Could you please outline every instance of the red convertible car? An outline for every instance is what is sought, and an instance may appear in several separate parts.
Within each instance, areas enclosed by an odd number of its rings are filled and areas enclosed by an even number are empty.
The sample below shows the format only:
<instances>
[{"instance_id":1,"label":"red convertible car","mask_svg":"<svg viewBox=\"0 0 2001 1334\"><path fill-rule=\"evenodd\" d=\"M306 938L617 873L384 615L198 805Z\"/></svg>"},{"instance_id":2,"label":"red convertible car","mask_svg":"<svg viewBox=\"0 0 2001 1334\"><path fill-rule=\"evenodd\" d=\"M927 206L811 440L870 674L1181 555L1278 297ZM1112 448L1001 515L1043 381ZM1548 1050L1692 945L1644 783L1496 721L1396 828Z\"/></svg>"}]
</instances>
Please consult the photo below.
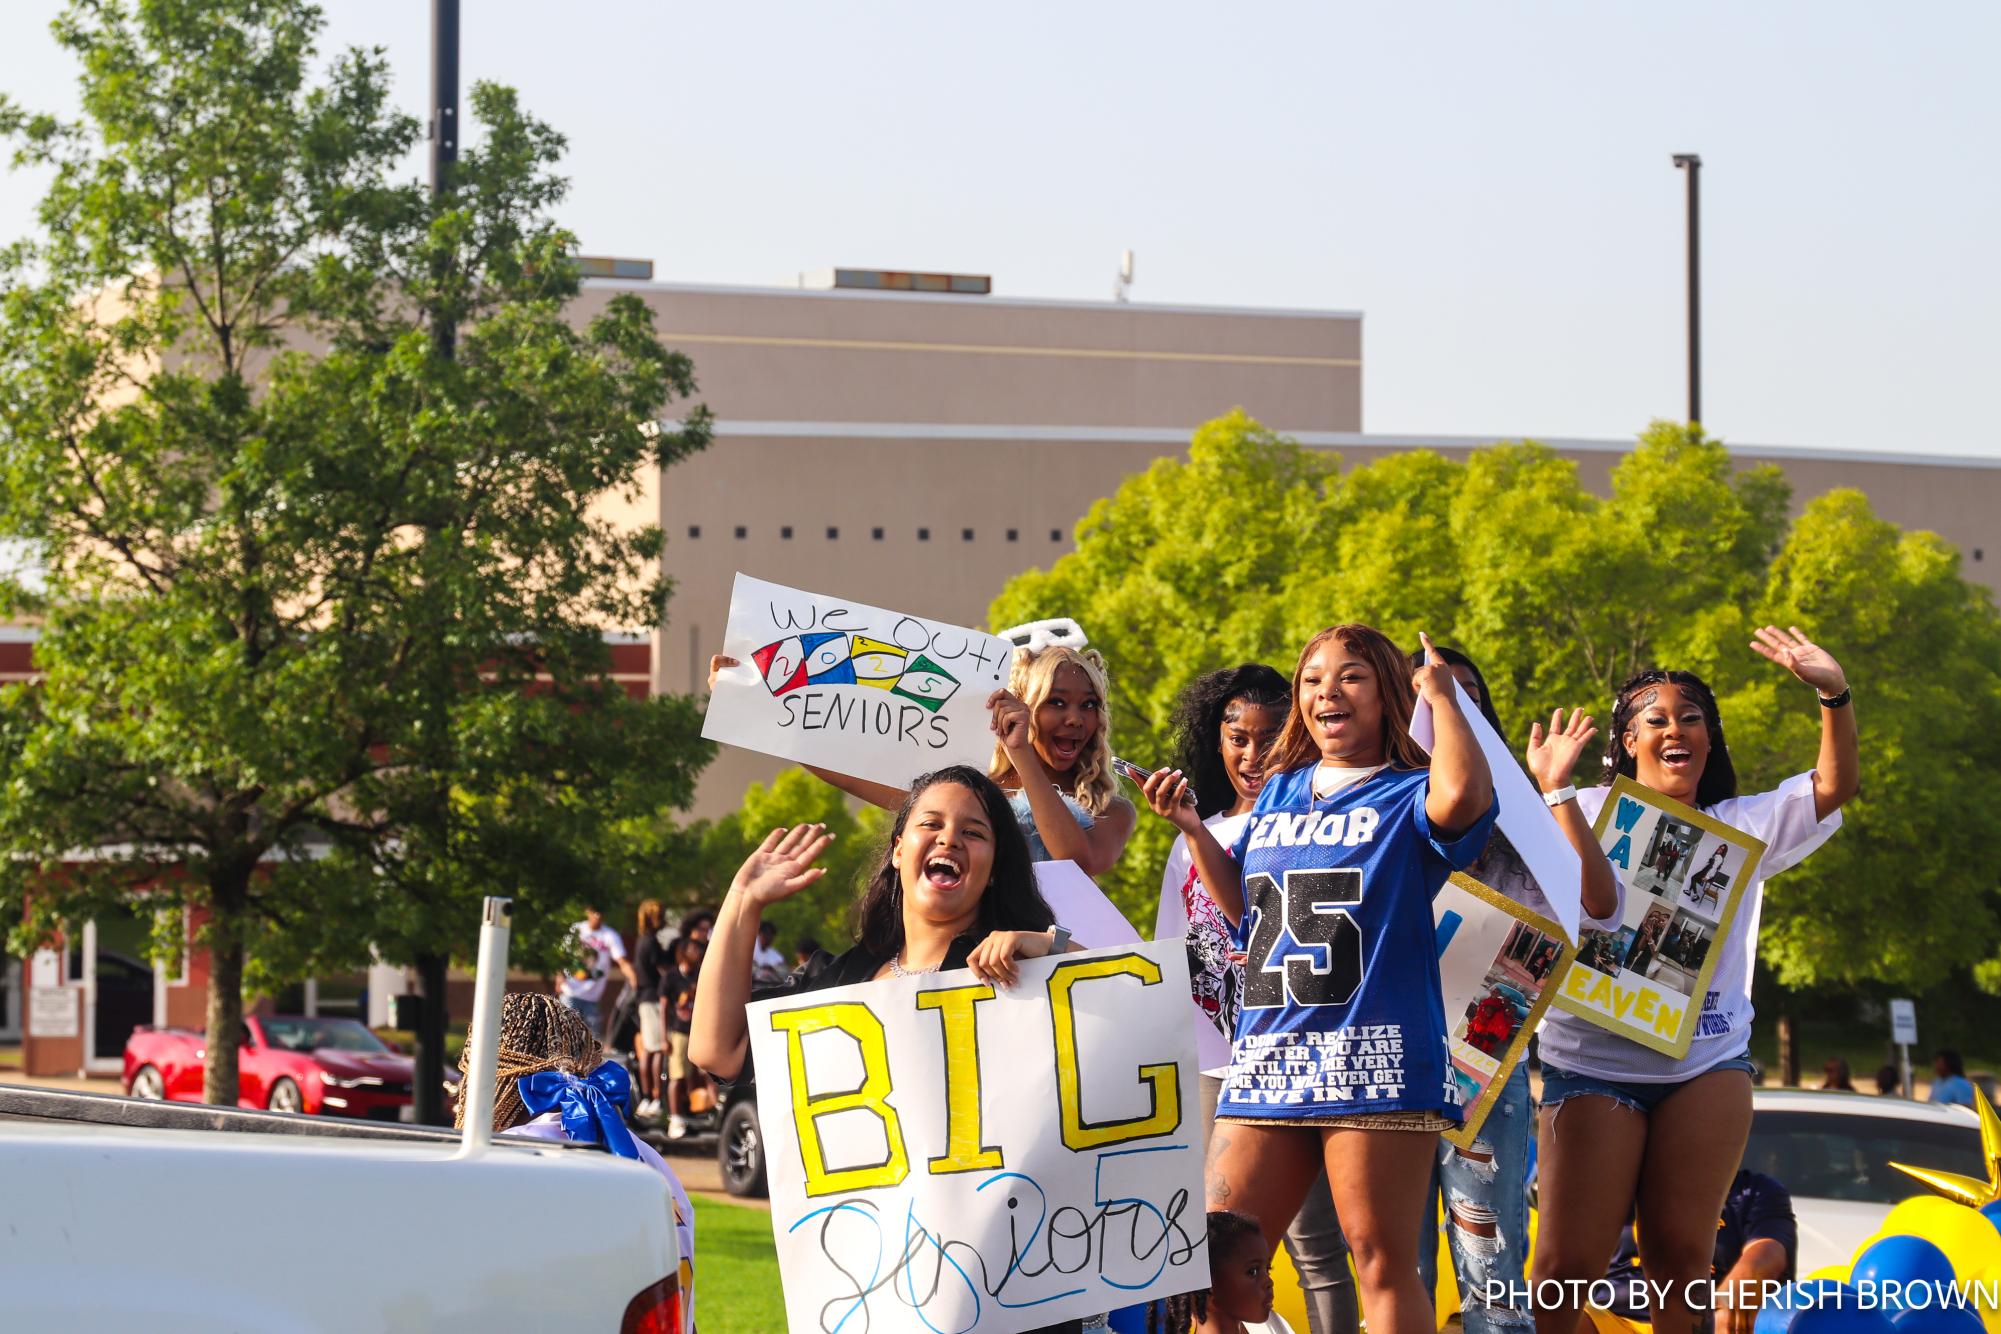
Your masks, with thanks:
<instances>
[{"instance_id":1,"label":"red convertible car","mask_svg":"<svg viewBox=\"0 0 2001 1334\"><path fill-rule=\"evenodd\" d=\"M369 1029L353 1019L291 1016L249 1016L244 1020L239 1057L239 1105L246 1107L393 1121L407 1118L412 1099L413 1061L386 1044ZM124 1086L129 1097L201 1102L206 1036L198 1030L141 1026L132 1033L124 1052Z\"/></svg>"}]
</instances>

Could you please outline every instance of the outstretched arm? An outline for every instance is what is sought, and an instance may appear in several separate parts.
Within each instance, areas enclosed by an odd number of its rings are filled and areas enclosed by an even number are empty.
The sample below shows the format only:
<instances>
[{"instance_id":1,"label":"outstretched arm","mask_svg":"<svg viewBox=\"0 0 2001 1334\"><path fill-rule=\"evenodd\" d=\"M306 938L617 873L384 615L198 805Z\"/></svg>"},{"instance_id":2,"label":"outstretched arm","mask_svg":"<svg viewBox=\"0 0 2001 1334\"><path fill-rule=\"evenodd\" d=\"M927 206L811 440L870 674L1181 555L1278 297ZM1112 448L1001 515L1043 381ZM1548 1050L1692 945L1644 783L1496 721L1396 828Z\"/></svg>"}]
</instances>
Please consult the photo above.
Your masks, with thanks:
<instances>
[{"instance_id":1,"label":"outstretched arm","mask_svg":"<svg viewBox=\"0 0 2001 1334\"><path fill-rule=\"evenodd\" d=\"M1426 816L1441 843L1465 834L1493 804L1492 777L1484 755L1459 706L1455 679L1426 636L1420 635L1428 660L1413 673L1412 682L1418 694L1430 702L1434 727Z\"/></svg>"},{"instance_id":2,"label":"outstretched arm","mask_svg":"<svg viewBox=\"0 0 2001 1334\"><path fill-rule=\"evenodd\" d=\"M690 1025L689 1059L711 1075L733 1080L742 1070L750 1047L745 1008L749 1002L758 928L764 908L800 892L825 875L825 868L811 865L833 839L822 824L773 830L740 868L717 914Z\"/></svg>"},{"instance_id":3,"label":"outstretched arm","mask_svg":"<svg viewBox=\"0 0 2001 1334\"><path fill-rule=\"evenodd\" d=\"M1545 795L1571 785L1577 760L1597 732L1592 717L1574 709L1566 722L1562 708L1554 710L1546 734L1540 723L1533 724L1525 759L1531 775ZM1581 901L1586 917L1602 921L1618 907L1617 887L1610 864L1581 811L1573 791L1572 797L1550 808L1560 828L1581 861Z\"/></svg>"},{"instance_id":4,"label":"outstretched arm","mask_svg":"<svg viewBox=\"0 0 2001 1334\"><path fill-rule=\"evenodd\" d=\"M1859 791L1859 744L1852 701L1835 708L1821 707L1821 741L1813 778L1817 819L1825 820ZM1767 659L1781 665L1802 682L1814 687L1821 700L1842 696L1850 687L1842 667L1823 649L1808 640L1797 626L1785 631L1769 625L1757 630L1751 647Z\"/></svg>"},{"instance_id":5,"label":"outstretched arm","mask_svg":"<svg viewBox=\"0 0 2001 1334\"><path fill-rule=\"evenodd\" d=\"M1233 927L1241 921L1245 909L1240 865L1218 842L1196 813L1193 803L1186 800L1188 782L1179 770L1160 770L1155 772L1141 785L1150 809L1173 824L1183 835L1202 886Z\"/></svg>"}]
</instances>

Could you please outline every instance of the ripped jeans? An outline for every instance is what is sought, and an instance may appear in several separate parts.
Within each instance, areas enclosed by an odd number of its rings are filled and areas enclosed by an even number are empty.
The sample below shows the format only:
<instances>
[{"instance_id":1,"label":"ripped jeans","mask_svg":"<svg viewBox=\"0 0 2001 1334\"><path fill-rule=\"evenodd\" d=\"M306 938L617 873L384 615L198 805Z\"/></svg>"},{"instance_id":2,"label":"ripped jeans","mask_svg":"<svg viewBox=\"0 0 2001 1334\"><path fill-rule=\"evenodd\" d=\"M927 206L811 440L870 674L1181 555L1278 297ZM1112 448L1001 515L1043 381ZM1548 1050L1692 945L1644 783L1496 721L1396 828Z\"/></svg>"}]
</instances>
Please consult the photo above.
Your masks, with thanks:
<instances>
[{"instance_id":1,"label":"ripped jeans","mask_svg":"<svg viewBox=\"0 0 2001 1334\"><path fill-rule=\"evenodd\" d=\"M1472 1149L1466 1152L1441 1139L1431 1192L1434 1201L1442 1189L1448 1242L1456 1275L1466 1334L1527 1334L1533 1323L1528 1312L1507 1306L1491 1306L1483 1299L1492 1281L1495 1293L1524 1290L1528 1223L1526 1188L1527 1157L1535 1123L1525 1063L1520 1063L1501 1090ZM1437 1220L1432 1209L1427 1209L1419 1246L1420 1271L1427 1294L1436 1292Z\"/></svg>"}]
</instances>

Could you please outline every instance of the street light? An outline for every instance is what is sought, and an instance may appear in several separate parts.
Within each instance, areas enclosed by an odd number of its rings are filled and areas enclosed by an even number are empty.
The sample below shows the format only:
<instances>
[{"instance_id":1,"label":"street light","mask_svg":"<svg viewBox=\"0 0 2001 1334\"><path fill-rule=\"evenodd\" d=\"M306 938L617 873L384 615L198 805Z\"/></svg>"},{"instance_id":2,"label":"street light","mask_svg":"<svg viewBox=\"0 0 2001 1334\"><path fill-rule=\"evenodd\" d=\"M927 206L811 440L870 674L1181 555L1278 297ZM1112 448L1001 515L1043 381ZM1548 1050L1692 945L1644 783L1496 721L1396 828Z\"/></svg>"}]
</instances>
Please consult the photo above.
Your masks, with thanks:
<instances>
[{"instance_id":1,"label":"street light","mask_svg":"<svg viewBox=\"0 0 2001 1334\"><path fill-rule=\"evenodd\" d=\"M1699 251L1699 180L1702 163L1698 154L1673 154L1673 165L1686 171L1687 187L1687 220L1686 225L1687 273L1688 399L1687 419L1692 425L1701 422L1700 393L1700 282Z\"/></svg>"}]
</instances>

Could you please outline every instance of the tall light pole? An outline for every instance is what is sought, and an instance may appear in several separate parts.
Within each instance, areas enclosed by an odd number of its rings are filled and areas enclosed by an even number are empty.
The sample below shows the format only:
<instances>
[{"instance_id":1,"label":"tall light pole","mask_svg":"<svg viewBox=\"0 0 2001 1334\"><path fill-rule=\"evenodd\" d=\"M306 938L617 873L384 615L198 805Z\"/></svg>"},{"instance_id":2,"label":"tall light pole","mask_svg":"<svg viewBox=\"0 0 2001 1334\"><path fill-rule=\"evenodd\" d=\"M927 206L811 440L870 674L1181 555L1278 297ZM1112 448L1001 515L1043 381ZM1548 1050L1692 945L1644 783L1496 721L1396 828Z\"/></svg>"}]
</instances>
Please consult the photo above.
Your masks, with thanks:
<instances>
[{"instance_id":1,"label":"tall light pole","mask_svg":"<svg viewBox=\"0 0 2001 1334\"><path fill-rule=\"evenodd\" d=\"M1686 172L1687 327L1688 349L1688 403L1687 420L1693 425L1701 422L1700 389L1701 369L1700 346L1700 226L1699 180L1702 163L1698 154L1673 154L1674 165Z\"/></svg>"},{"instance_id":2,"label":"tall light pole","mask_svg":"<svg viewBox=\"0 0 2001 1334\"><path fill-rule=\"evenodd\" d=\"M419 953L415 959L420 997L414 1047L413 1119L420 1124L447 1125L451 1119L444 1096L446 1005L449 957L441 949ZM450 177L458 155L459 47L459 0L433 0L432 48L431 187L434 200L451 193ZM455 320L442 302L432 313L432 337L437 356L449 362L455 355Z\"/></svg>"}]
</instances>

